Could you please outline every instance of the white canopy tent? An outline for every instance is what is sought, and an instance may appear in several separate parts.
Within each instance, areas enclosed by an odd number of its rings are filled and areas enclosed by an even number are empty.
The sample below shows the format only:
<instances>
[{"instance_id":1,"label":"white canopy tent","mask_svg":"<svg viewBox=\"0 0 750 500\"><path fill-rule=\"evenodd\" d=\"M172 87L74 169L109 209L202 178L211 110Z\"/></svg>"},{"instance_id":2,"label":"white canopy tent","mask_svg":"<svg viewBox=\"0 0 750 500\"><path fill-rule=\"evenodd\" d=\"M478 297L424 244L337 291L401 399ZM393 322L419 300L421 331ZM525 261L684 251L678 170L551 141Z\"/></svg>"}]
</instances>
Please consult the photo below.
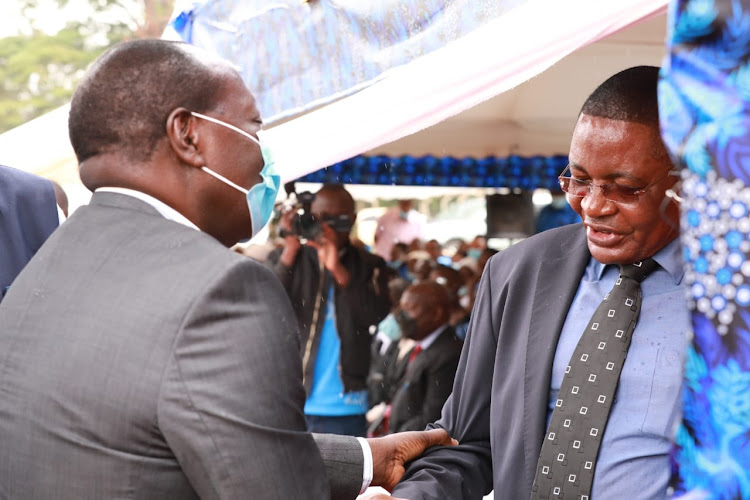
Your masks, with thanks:
<instances>
[{"instance_id":1,"label":"white canopy tent","mask_svg":"<svg viewBox=\"0 0 750 500\"><path fill-rule=\"evenodd\" d=\"M585 97L599 82L620 69L639 64L660 65L664 55L666 0L633 0L610 2L595 0L570 0L566 2L532 0L471 34L390 73L388 77L351 96L271 128L266 135L275 150L277 163L286 181L358 154L461 156L565 154L578 110ZM59 181L69 193L72 209L86 202L89 195L78 179L75 159L67 137L67 106L0 135L0 162Z\"/></svg>"}]
</instances>

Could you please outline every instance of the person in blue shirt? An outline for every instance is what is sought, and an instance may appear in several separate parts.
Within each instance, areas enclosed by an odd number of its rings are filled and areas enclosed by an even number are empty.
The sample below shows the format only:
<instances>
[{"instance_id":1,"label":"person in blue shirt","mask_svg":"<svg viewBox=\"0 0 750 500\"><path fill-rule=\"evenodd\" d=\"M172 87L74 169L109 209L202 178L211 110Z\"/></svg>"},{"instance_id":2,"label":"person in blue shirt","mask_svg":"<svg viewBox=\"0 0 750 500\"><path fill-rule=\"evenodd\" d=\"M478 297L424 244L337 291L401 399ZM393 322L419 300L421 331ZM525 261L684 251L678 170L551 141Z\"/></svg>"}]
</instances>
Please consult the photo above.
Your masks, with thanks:
<instances>
[{"instance_id":1,"label":"person in blue shirt","mask_svg":"<svg viewBox=\"0 0 750 500\"><path fill-rule=\"evenodd\" d=\"M554 191L552 194L552 202L542 208L536 218L536 227L535 232L537 233L560 226L577 223L581 220L579 216L567 202L565 195L562 191Z\"/></svg>"},{"instance_id":2,"label":"person in blue shirt","mask_svg":"<svg viewBox=\"0 0 750 500\"><path fill-rule=\"evenodd\" d=\"M304 409L309 431L326 433L365 436L367 431L366 413L369 408L367 386L371 355L371 330L388 314L390 307L388 285L389 269L383 259L351 244L349 232L356 217L354 200L341 184L326 184L316 193L310 211L321 224L321 231L316 240L302 243L291 227L295 211L284 214L279 225L284 231L284 247L269 254L268 261L282 282L292 302L300 330L304 383L307 395Z\"/></svg>"}]
</instances>

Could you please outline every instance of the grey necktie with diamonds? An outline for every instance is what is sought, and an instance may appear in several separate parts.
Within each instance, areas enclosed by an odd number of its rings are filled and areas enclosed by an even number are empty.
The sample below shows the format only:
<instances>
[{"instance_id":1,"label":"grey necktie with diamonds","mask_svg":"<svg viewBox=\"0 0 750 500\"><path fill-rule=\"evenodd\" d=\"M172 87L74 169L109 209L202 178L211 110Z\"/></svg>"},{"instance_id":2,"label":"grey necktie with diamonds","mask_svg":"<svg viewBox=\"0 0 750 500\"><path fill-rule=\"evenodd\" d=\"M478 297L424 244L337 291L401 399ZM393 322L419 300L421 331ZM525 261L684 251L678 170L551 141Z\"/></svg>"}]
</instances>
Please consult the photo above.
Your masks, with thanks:
<instances>
[{"instance_id":1,"label":"grey necktie with diamonds","mask_svg":"<svg viewBox=\"0 0 750 500\"><path fill-rule=\"evenodd\" d=\"M605 297L594 313L575 349L565 373L540 453L531 495L532 500L554 499L589 500L597 457L621 371L629 348L632 335L640 311L641 301L640 282L659 265L650 258L637 263L620 267L620 275L614 287Z\"/></svg>"}]
</instances>

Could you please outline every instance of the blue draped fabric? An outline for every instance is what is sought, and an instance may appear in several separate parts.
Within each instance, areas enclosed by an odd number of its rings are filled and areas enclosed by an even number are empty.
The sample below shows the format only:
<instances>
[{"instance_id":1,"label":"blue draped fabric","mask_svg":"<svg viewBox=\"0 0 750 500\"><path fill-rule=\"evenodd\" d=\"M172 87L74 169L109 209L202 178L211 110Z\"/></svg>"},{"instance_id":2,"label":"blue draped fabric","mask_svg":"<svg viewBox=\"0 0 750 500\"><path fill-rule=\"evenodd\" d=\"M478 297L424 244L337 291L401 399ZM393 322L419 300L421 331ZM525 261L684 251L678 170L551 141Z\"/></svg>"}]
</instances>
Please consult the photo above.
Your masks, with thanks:
<instances>
[{"instance_id":1,"label":"blue draped fabric","mask_svg":"<svg viewBox=\"0 0 750 500\"><path fill-rule=\"evenodd\" d=\"M750 498L750 259L750 112L750 0L678 0L670 6L668 55L659 89L660 111L664 139L676 163L683 167L683 197L681 228L690 307L694 331L686 362L683 392L683 415L673 452L673 484L675 496L687 499L729 499Z\"/></svg>"},{"instance_id":2,"label":"blue draped fabric","mask_svg":"<svg viewBox=\"0 0 750 500\"><path fill-rule=\"evenodd\" d=\"M387 73L458 39L529 0L316 0L308 3L300 0L195 0L178 9L173 16L172 27L183 40L206 49L235 64L246 83L258 100L258 107L267 125L353 93L384 77Z\"/></svg>"},{"instance_id":3,"label":"blue draped fabric","mask_svg":"<svg viewBox=\"0 0 750 500\"><path fill-rule=\"evenodd\" d=\"M298 180L304 182L391 185L434 186L500 188L501 187L531 190L538 188L545 188L559 192L558 177L567 166L568 159L565 155L524 157L514 155L506 157L464 158L425 156L415 157L406 155L401 157L378 156L358 156L306 175Z\"/></svg>"}]
</instances>

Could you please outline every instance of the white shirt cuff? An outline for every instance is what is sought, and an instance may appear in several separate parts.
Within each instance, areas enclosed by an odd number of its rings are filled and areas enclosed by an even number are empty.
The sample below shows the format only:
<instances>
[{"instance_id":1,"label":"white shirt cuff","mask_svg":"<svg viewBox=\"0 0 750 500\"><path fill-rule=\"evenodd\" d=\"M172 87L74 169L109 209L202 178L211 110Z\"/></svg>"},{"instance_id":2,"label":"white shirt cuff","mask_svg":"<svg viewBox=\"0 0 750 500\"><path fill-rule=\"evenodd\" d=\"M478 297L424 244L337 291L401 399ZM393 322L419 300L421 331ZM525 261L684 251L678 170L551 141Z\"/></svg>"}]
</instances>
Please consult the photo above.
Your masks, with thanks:
<instances>
[{"instance_id":1,"label":"white shirt cuff","mask_svg":"<svg viewBox=\"0 0 750 500\"><path fill-rule=\"evenodd\" d=\"M56 205L58 216L58 225L61 225L66 219L66 217L62 209L59 205Z\"/></svg>"},{"instance_id":2,"label":"white shirt cuff","mask_svg":"<svg viewBox=\"0 0 750 500\"><path fill-rule=\"evenodd\" d=\"M371 484L373 477L373 461L371 449L368 442L365 438L358 437L357 439L359 442L362 448L364 458L362 487L359 494L363 494Z\"/></svg>"}]
</instances>

